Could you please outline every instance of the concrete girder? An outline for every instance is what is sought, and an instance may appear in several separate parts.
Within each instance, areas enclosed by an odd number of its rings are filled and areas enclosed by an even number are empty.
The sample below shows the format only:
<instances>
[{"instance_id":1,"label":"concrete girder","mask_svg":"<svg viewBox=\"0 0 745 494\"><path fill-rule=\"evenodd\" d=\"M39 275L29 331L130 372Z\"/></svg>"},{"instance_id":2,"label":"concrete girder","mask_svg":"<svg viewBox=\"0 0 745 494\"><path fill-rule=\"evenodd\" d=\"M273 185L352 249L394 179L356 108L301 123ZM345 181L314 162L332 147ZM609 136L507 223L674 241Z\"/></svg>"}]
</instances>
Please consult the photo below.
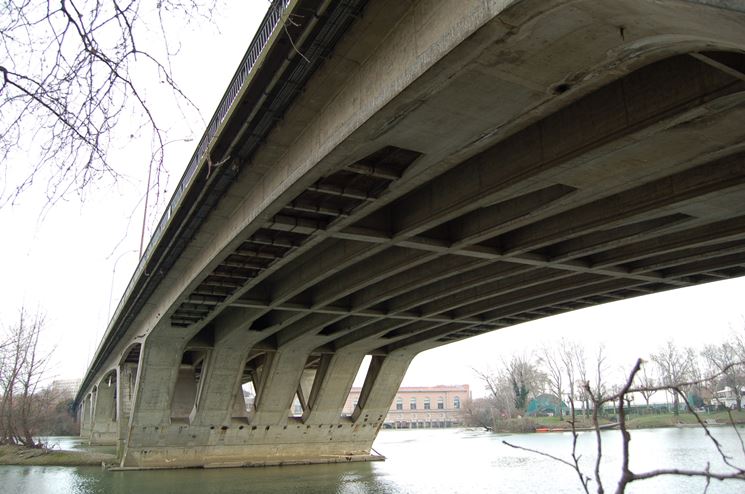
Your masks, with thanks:
<instances>
[{"instance_id":1,"label":"concrete girder","mask_svg":"<svg viewBox=\"0 0 745 494\"><path fill-rule=\"evenodd\" d=\"M604 294L611 291L633 287L643 283L635 280L619 279L613 279L590 284L576 289L571 289L534 298L527 301L520 301L512 305L508 305L496 310L480 313L484 323L496 322L500 319L524 312L529 310L590 296ZM439 346L430 341L451 334L454 329L445 327L423 332L381 348L381 352L389 352L403 350L418 352L430 347Z\"/></svg>"},{"instance_id":2,"label":"concrete girder","mask_svg":"<svg viewBox=\"0 0 745 494\"><path fill-rule=\"evenodd\" d=\"M501 278L494 281L462 290L448 297L444 297L437 301L432 301L418 306L416 310L424 315L436 315L453 309L456 315L462 311L470 313L467 307L475 307L483 301L488 304L492 298L502 299L509 294L515 292L526 292L536 290L565 278L569 278L575 283L580 283L582 279L597 279L597 275L585 274L578 274L550 269L540 269Z\"/></svg>"},{"instance_id":3,"label":"concrete girder","mask_svg":"<svg viewBox=\"0 0 745 494\"><path fill-rule=\"evenodd\" d=\"M632 272L653 270L665 273L664 269L676 266L702 261L713 257L717 257L728 254L733 254L745 251L745 241L741 240L736 240L732 241L720 243L707 246L698 247L687 249L681 251L655 256L632 263L628 266Z\"/></svg>"},{"instance_id":4,"label":"concrete girder","mask_svg":"<svg viewBox=\"0 0 745 494\"><path fill-rule=\"evenodd\" d=\"M399 328L408 326L421 327L429 327L433 324L428 321L393 321L381 318L377 320L370 320L368 324L356 324L352 325L345 331L343 335L338 337L332 342L333 348L337 351L344 349L349 349L353 350L361 348L367 348L370 346L368 341L372 341L381 336Z\"/></svg>"},{"instance_id":5,"label":"concrete girder","mask_svg":"<svg viewBox=\"0 0 745 494\"><path fill-rule=\"evenodd\" d=\"M689 277L693 275L705 273L709 271L720 271L728 268L745 266L745 254L740 250L735 254L731 254L723 255L720 253L713 254L703 261L700 260L695 262L669 268L662 271L666 278L672 278Z\"/></svg>"},{"instance_id":6,"label":"concrete girder","mask_svg":"<svg viewBox=\"0 0 745 494\"><path fill-rule=\"evenodd\" d=\"M363 267L357 266L353 269L340 273L339 279L327 279L316 285L311 291L311 295L314 306L324 306L350 294L396 275L406 270L426 263L434 259L438 255L424 255L420 252L414 252L409 249L403 249L393 246L382 253L368 258Z\"/></svg>"},{"instance_id":7,"label":"concrete girder","mask_svg":"<svg viewBox=\"0 0 745 494\"><path fill-rule=\"evenodd\" d=\"M659 236L641 243L636 242L599 253L594 254L588 258L592 266L602 267L627 263L656 255L665 254L696 246L703 246L725 241L745 238L745 216L736 217L701 226Z\"/></svg>"},{"instance_id":8,"label":"concrete girder","mask_svg":"<svg viewBox=\"0 0 745 494\"><path fill-rule=\"evenodd\" d=\"M490 260L486 261L482 260L464 258L459 256L445 255L420 265L368 287L363 288L355 292L350 298L350 307L370 307L392 299L396 300L414 291L421 291L433 283L458 276L462 277L486 270L492 272L496 271L491 267L494 263ZM389 312L398 312L391 304L385 304Z\"/></svg>"},{"instance_id":9,"label":"concrete girder","mask_svg":"<svg viewBox=\"0 0 745 494\"><path fill-rule=\"evenodd\" d=\"M270 310L279 311L283 311L293 314L299 314L303 315L310 314L333 315L338 317L357 316L370 318L383 317L406 320L419 319L430 320L436 322L445 320L445 318L438 316L422 316L412 312L400 311L395 314L390 314L384 311L375 309L349 309L344 307L334 306L328 306L318 309L313 309L308 306L302 305L296 305L287 303ZM289 328L292 327L287 336L283 341L287 342L304 333L301 328L292 326L303 320L294 318L294 316L283 320L283 325L278 324L260 331L264 336L268 345L276 345L277 338L273 334L285 327ZM269 310L268 306L258 301L244 301L242 303L255 308L265 308ZM318 319L319 324L331 324L331 320ZM471 321L465 320L466 323Z\"/></svg>"},{"instance_id":10,"label":"concrete girder","mask_svg":"<svg viewBox=\"0 0 745 494\"><path fill-rule=\"evenodd\" d=\"M538 282L534 284L529 281L524 285L508 283L504 289L504 293L496 296L481 297L472 302L461 302L458 304L454 304L457 308L450 309L447 304L439 309L451 310L456 314L477 315L485 320L489 320L488 311L493 311L501 307L507 306L517 302L524 302L540 298L553 293L564 293L569 289L602 284L608 281L607 277L583 273L566 276L546 276L541 272L535 278L549 281Z\"/></svg>"},{"instance_id":11,"label":"concrete girder","mask_svg":"<svg viewBox=\"0 0 745 494\"><path fill-rule=\"evenodd\" d=\"M622 226L612 229L598 231L551 245L547 251L548 258L554 263L585 256L626 244L650 238L672 228L676 228L692 219L691 217L684 214L676 213Z\"/></svg>"},{"instance_id":12,"label":"concrete girder","mask_svg":"<svg viewBox=\"0 0 745 494\"><path fill-rule=\"evenodd\" d=\"M531 271L530 267L493 264L468 273L457 275L457 282L428 284L405 294L408 298L398 297L391 302L401 305L389 305L387 316L358 323L345 328L342 336L338 337L339 331L333 334L338 338L333 342L336 348L344 347L355 343L369 347L371 338L375 338L381 336L408 324L399 324L392 326L385 323L385 319L389 320L401 311L413 309L423 304L432 303L436 300L444 298L457 297L465 290L470 290L482 284L491 282L495 278L504 276L503 280L509 280L511 275L516 275L521 272ZM422 327L431 327L434 320L428 318L422 309L416 309ZM481 323L479 319L472 323ZM504 283L501 278L497 283Z\"/></svg>"},{"instance_id":13,"label":"concrete girder","mask_svg":"<svg viewBox=\"0 0 745 494\"><path fill-rule=\"evenodd\" d=\"M618 224L623 224L632 218L662 210L667 207L709 194L745 184L745 156L735 155L680 172L626 191L609 196L514 231L500 238L499 242L506 255L524 253L595 229L612 227Z\"/></svg>"}]
</instances>

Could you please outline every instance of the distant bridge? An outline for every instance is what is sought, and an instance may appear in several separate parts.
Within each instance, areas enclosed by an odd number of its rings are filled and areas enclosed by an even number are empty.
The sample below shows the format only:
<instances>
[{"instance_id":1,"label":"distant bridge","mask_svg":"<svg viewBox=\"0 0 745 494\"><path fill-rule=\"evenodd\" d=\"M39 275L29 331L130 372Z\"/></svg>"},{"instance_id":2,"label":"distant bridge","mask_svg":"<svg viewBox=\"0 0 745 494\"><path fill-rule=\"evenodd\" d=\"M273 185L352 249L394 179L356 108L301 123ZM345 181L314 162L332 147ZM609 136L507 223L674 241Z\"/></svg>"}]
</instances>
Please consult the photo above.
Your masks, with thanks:
<instances>
[{"instance_id":1,"label":"distant bridge","mask_svg":"<svg viewBox=\"0 0 745 494\"><path fill-rule=\"evenodd\" d=\"M83 435L93 443L117 442L123 467L203 466L365 460L411 359L421 351L511 325L614 300L745 275L745 6L729 0L458 0L280 0L273 3L206 132L102 340L77 396ZM340 416L352 382L366 354L372 360L353 416ZM247 413L240 387L250 381L257 392L254 407ZM289 417L295 396L304 408L302 418Z\"/></svg>"}]
</instances>

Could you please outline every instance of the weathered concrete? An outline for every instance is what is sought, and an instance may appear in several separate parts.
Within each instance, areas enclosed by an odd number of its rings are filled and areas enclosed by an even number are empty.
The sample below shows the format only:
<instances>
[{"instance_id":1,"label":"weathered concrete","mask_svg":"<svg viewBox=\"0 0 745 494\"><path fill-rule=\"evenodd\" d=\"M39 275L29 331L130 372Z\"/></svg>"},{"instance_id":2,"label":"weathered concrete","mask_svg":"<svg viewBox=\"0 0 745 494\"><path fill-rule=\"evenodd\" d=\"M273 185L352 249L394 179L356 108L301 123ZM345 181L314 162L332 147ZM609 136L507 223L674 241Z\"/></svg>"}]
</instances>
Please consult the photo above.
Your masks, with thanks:
<instances>
[{"instance_id":1,"label":"weathered concrete","mask_svg":"<svg viewBox=\"0 0 745 494\"><path fill-rule=\"evenodd\" d=\"M745 274L745 126L745 11L730 2L674 0L647 2L631 0L412 1L372 0L254 152L243 152L251 132L225 123L219 159L240 171L128 326L123 336L106 335L112 354L90 372L89 386L79 394L83 435L117 433L123 467L225 465L367 459L372 443L411 359L420 351L510 325L595 304ZM344 401L365 355L373 358L353 417L341 417ZM97 430L98 417L111 415L101 385L107 375L116 375L118 427ZM247 411L240 387L250 381L257 393L254 407ZM302 417L291 417L290 406L297 396L303 409ZM248 117L238 104L228 120ZM143 343L136 357L130 351L134 342Z\"/></svg>"},{"instance_id":2,"label":"weathered concrete","mask_svg":"<svg viewBox=\"0 0 745 494\"><path fill-rule=\"evenodd\" d=\"M89 436L89 443L99 445L116 444L119 436L117 409L118 404L117 393L117 378L116 373L109 373L98 385L92 399L94 403L91 428Z\"/></svg>"}]
</instances>

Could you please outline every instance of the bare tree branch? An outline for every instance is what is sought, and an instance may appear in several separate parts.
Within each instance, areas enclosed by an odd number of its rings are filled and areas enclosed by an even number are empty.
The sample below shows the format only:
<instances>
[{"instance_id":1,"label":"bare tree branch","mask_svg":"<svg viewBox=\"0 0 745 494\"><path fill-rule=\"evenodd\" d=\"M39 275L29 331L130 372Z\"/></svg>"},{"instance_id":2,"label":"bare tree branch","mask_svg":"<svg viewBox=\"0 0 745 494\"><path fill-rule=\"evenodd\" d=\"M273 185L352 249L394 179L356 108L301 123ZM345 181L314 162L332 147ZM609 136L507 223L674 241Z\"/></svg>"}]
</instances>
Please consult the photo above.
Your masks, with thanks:
<instances>
[{"instance_id":1,"label":"bare tree branch","mask_svg":"<svg viewBox=\"0 0 745 494\"><path fill-rule=\"evenodd\" d=\"M174 81L170 58L173 54L169 39L181 33L167 29L162 13L166 12L169 19L179 18L186 22L195 19L209 19L218 0L161 0L152 4L138 0L103 2L92 0L10 0L0 3L0 155L3 165L0 187L0 206L14 202L38 180L45 181L48 201L52 204L74 192L82 197L89 186L103 179L118 180L121 171L111 160L109 153L112 142L141 134L149 135L152 144L150 163L134 163L154 170L154 189L159 197L167 134L166 119L156 113L148 98L157 99L158 93L150 88L152 79L158 80L174 99L177 107L197 108ZM153 32L160 34L153 40Z\"/></svg>"}]
</instances>

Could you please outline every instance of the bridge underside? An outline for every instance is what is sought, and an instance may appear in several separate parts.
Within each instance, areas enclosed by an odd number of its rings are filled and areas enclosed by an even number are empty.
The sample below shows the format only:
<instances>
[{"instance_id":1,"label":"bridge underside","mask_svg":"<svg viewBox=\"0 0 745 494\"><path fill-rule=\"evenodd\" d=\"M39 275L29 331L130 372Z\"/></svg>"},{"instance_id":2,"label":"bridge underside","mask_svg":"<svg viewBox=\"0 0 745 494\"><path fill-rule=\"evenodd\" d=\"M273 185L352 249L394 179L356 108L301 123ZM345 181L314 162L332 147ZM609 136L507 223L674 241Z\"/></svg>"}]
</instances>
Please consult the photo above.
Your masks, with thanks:
<instances>
[{"instance_id":1,"label":"bridge underside","mask_svg":"<svg viewBox=\"0 0 745 494\"><path fill-rule=\"evenodd\" d=\"M371 2L257 151L248 156L239 133L222 151L244 167L157 291L164 301L141 317L139 329L120 344L114 375L137 378L115 378L116 394L103 392L111 373L101 379L83 408L84 431L92 437L119 440L123 466L186 466L293 461L333 461L369 458L370 448L411 359L423 350L519 323L606 302L745 275L745 37L743 13L695 1L646 2L593 0L584 2L518 2L504 9L473 1L473 11L453 12L421 2ZM372 357L360 399L352 416L341 416L349 388L366 354ZM240 389L250 382L256 399L248 408ZM302 415L289 416L293 398L301 404Z\"/></svg>"}]
</instances>

